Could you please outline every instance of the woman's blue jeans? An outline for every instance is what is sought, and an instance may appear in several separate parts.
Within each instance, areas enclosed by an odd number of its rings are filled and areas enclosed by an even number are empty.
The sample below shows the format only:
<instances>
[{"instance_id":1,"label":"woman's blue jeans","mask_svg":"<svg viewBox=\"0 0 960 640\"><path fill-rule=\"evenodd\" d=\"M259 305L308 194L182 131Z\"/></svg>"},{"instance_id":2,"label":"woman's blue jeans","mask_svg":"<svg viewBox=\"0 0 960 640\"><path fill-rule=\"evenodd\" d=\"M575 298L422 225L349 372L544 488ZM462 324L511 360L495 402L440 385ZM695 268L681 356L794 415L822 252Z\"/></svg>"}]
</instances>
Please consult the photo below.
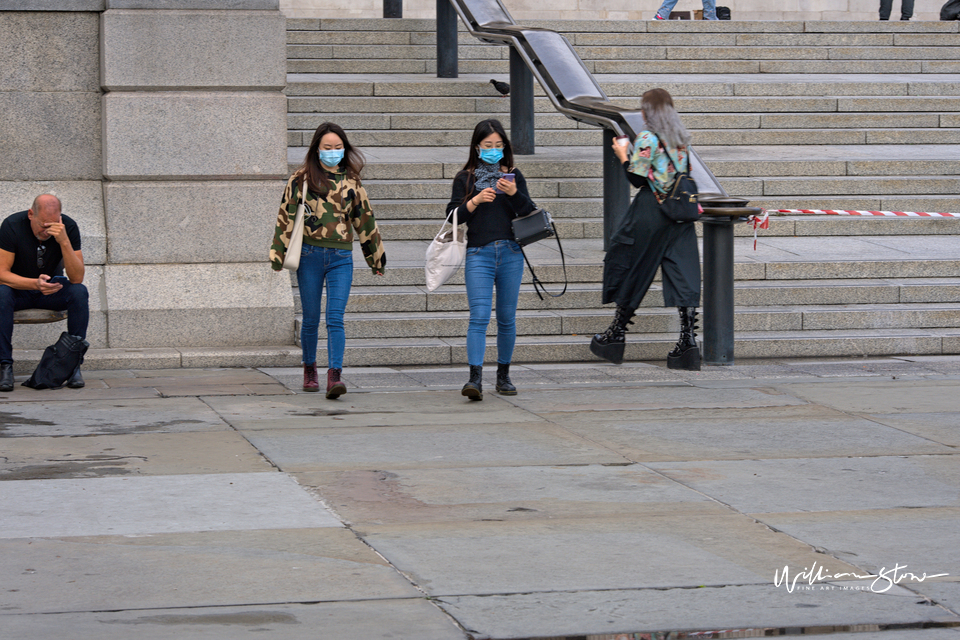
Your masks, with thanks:
<instances>
[{"instance_id":1,"label":"woman's blue jeans","mask_svg":"<svg viewBox=\"0 0 960 640\"><path fill-rule=\"evenodd\" d=\"M345 346L344 314L351 289L353 272L353 259L351 250L322 247L304 244L302 248L300 263L296 273L303 312L300 338L304 364L313 365L316 360L322 291L325 283L327 288L325 318L327 342L328 368L342 369Z\"/></svg>"},{"instance_id":2,"label":"woman's blue jeans","mask_svg":"<svg viewBox=\"0 0 960 640\"><path fill-rule=\"evenodd\" d=\"M467 335L467 351L468 363L472 366L483 365L486 345L486 331L491 319L494 286L496 291L497 345L497 362L505 365L511 362L516 340L516 314L520 289L524 268L524 261L520 246L512 240L498 240L481 247L468 247L465 261L465 279L470 311L470 317Z\"/></svg>"},{"instance_id":3,"label":"woman's blue jeans","mask_svg":"<svg viewBox=\"0 0 960 640\"><path fill-rule=\"evenodd\" d=\"M716 0L702 0L703 10L703 20L717 20L716 11ZM679 0L664 0L656 15L663 19L668 19L671 12Z\"/></svg>"}]
</instances>

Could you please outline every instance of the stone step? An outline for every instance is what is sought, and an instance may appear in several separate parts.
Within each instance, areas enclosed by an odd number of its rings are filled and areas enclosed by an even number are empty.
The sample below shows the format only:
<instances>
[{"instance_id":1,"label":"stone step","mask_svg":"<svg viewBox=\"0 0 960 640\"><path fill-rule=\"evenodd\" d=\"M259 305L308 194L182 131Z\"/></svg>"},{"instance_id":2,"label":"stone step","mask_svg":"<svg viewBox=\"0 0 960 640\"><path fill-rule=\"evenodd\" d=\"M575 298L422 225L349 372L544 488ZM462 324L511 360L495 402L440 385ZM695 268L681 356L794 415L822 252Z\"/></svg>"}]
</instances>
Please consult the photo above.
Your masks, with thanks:
<instances>
[{"instance_id":1,"label":"stone step","mask_svg":"<svg viewBox=\"0 0 960 640\"><path fill-rule=\"evenodd\" d=\"M740 281L735 284L735 304L737 308L814 305L896 304L907 303L960 303L960 276L937 278L932 276L894 279L870 278L803 280L772 280ZM460 284L448 284L429 294L422 285L385 285L375 286L354 284L347 309L349 313L375 313L468 311L469 307L464 286ZM529 283L522 285L518 310L596 309L600 307L600 282L571 282L563 297L540 300ZM642 304L643 309L663 307L662 286L655 281ZM561 290L562 284L546 282L548 289L555 294ZM840 278L843 274L831 274ZM461 278L451 282L463 282Z\"/></svg>"},{"instance_id":2,"label":"stone step","mask_svg":"<svg viewBox=\"0 0 960 640\"><path fill-rule=\"evenodd\" d=\"M736 310L734 323L736 332L769 331L813 331L906 328L955 328L960 326L960 304L930 303L926 304L871 304L835 306L815 306L741 307ZM394 313L352 313L344 317L349 337L353 339L366 338L464 337L469 325L469 311L448 312ZM517 336L590 336L606 329L612 318L612 308L581 310L520 311L517 315ZM661 333L672 334L679 332L679 320L676 310L671 308L648 308L640 311L634 318L628 333L651 334ZM497 334L497 324L492 320L487 330L488 337ZM322 321L318 331L321 339L326 339L326 329ZM298 316L296 328L298 335L303 316Z\"/></svg>"},{"instance_id":3,"label":"stone step","mask_svg":"<svg viewBox=\"0 0 960 640\"><path fill-rule=\"evenodd\" d=\"M951 100L950 108L958 113L916 111L902 112L894 110L881 112L809 113L741 113L729 114L707 113L684 113L684 120L689 123L688 130L695 131L721 129L897 129L922 129L953 128L960 111L960 100ZM299 113L289 112L288 117L288 131L299 131L306 136L302 144L308 145L313 132L320 124L333 118L348 131L365 130L373 131L442 130L471 132L480 115L475 113L399 114L362 115L322 113ZM559 113L537 113L533 123L537 130L553 129L598 131L596 127L575 121ZM510 113L488 115L498 118L506 128L510 128Z\"/></svg>"},{"instance_id":4,"label":"stone step","mask_svg":"<svg viewBox=\"0 0 960 640\"><path fill-rule=\"evenodd\" d=\"M718 180L730 196L750 197L857 195L895 195L916 192L932 195L960 195L960 177L950 176L792 176L791 177L751 178L723 177ZM449 196L451 185L449 180L398 181L372 180L364 183L370 199L385 200L416 198L441 199ZM601 180L585 178L566 178L562 180L533 179L527 180L527 187L531 198L598 198L604 194Z\"/></svg>"},{"instance_id":5,"label":"stone step","mask_svg":"<svg viewBox=\"0 0 960 640\"><path fill-rule=\"evenodd\" d=\"M866 333L860 330L812 331L772 331L738 332L735 337L735 354L738 359L904 355L935 355L960 353L960 332L954 329L879 329ZM464 337L452 338L371 338L347 339L344 366L394 366L466 364L466 342ZM518 336L513 359L515 363L573 362L598 362L589 350L590 336ZM625 352L625 361L663 361L676 340L675 334L628 334ZM496 361L496 340L488 340L485 361L489 366ZM326 362L326 350L322 341L318 348L318 362Z\"/></svg>"},{"instance_id":6,"label":"stone step","mask_svg":"<svg viewBox=\"0 0 960 640\"><path fill-rule=\"evenodd\" d=\"M653 83L666 89L674 96L726 97L859 97L954 96L960 94L955 75L903 74L893 77L883 74L827 75L813 79L807 75L770 73L761 78L745 78L741 75L694 72L665 82L662 74L600 74L595 77L608 96L614 99L638 99ZM393 97L475 98L487 96L500 102L506 102L495 93L487 75L461 73L458 79L444 79L416 74L354 74L345 79L342 74L310 74L288 73L287 96L327 96L348 101L347 95L373 99ZM543 89L536 83L534 89L535 96L545 96ZM420 108L408 106L399 110L404 112ZM358 111L382 111L382 109L358 109ZM446 108L438 110L448 112L461 110ZM508 74L497 78L509 81ZM308 111L293 107L290 111ZM365 101L357 101L358 108Z\"/></svg>"},{"instance_id":7,"label":"stone step","mask_svg":"<svg viewBox=\"0 0 960 640\"><path fill-rule=\"evenodd\" d=\"M586 69L594 74L678 74L701 73L726 74L853 74L876 73L901 74L933 74L956 73L957 61L914 60L910 59L888 60L815 60L661 59L648 53L645 60L614 60L585 58L583 62ZM317 51L309 53L315 57L290 57L287 62L287 72L292 73L347 73L346 68L351 73L437 73L436 60L407 57L379 59L365 58L328 57ZM458 70L463 73L479 73L502 74L509 72L509 61L499 57L481 58L474 55L469 57L463 56L458 62Z\"/></svg>"},{"instance_id":8,"label":"stone step","mask_svg":"<svg viewBox=\"0 0 960 640\"><path fill-rule=\"evenodd\" d=\"M827 129L806 128L792 129L720 129L691 131L693 144L697 146L794 146L817 145L826 140L838 145L892 144L937 144L938 135L942 144L951 144L960 139L960 130L946 129L942 132L927 130L922 137L913 133L908 129L901 129L893 135L879 135L869 140L870 131L856 128L855 122L868 119L860 116L849 119L851 128ZM468 130L350 130L350 141L358 147L462 147L469 138L472 128ZM553 146L567 147L597 146L602 139L601 129L587 128L562 130L541 129L535 132L535 143L538 147ZM288 137L288 145L304 148L309 145L313 131L299 131ZM916 125L923 128L925 122L938 120L938 116L921 114L916 117ZM875 120L895 126L896 116L880 115ZM479 114L474 118L478 121L497 114ZM797 117L798 123L802 125L802 118Z\"/></svg>"},{"instance_id":9,"label":"stone step","mask_svg":"<svg viewBox=\"0 0 960 640\"><path fill-rule=\"evenodd\" d=\"M697 97L675 97L675 104L679 112L702 115L711 114L765 114L915 112L960 112L960 96L859 96L777 97L732 96L718 95ZM453 98L416 96L404 97L381 97L371 95L362 101L355 97L319 96L299 96L288 93L288 104L292 115L315 113L340 113L347 115L362 113L394 114L398 116L421 116L425 113L441 115L476 113L478 105L492 113L510 114L509 100L491 95L492 87L484 87L491 90L474 97ZM534 98L535 113L559 116L547 98ZM617 104L631 108L639 108L640 97L616 97ZM960 119L956 113L949 113L944 126L957 127Z\"/></svg>"},{"instance_id":10,"label":"stone step","mask_svg":"<svg viewBox=\"0 0 960 640\"><path fill-rule=\"evenodd\" d=\"M623 60L688 60L709 61L732 60L769 61L906 61L939 61L960 59L960 54L954 46L855 46L837 45L815 46L748 45L738 44L721 46L691 45L581 45L573 47L584 62ZM395 32L288 32L287 60L328 59L369 60L374 59L409 59L436 60L436 47L434 42L422 44L410 40L423 40L411 33ZM509 60L509 48L485 44L463 32L459 37L458 60ZM878 73L879 67L866 69L865 73Z\"/></svg>"},{"instance_id":11,"label":"stone step","mask_svg":"<svg viewBox=\"0 0 960 640\"><path fill-rule=\"evenodd\" d=\"M960 177L954 176L933 177L929 176L826 176L822 177L808 177L768 178L752 180L746 179L721 179L721 184L733 195L795 196L808 194L820 196L829 195L854 195L859 194L882 195L893 195L916 192L932 195L953 195L960 194Z\"/></svg>"},{"instance_id":12,"label":"stone step","mask_svg":"<svg viewBox=\"0 0 960 640\"><path fill-rule=\"evenodd\" d=\"M797 146L816 145L825 139L839 145L926 144L957 144L960 140L960 129L898 129L894 130L870 129L829 129L825 130L809 129L736 129L709 131L693 131L692 140L697 147L706 146L733 146L737 147L759 145Z\"/></svg>"},{"instance_id":13,"label":"stone step","mask_svg":"<svg viewBox=\"0 0 960 640\"><path fill-rule=\"evenodd\" d=\"M814 21L673 21L601 20L552 20L535 19L521 21L524 26L548 29L565 33L732 33L815 34L854 34L867 33L890 34L955 34L960 32L955 22L888 22ZM435 20L406 18L394 19L322 18L288 18L287 31L370 32L384 33L397 32L411 33L411 37L429 38L417 43L430 44L435 42ZM473 39L458 21L458 36Z\"/></svg>"},{"instance_id":14,"label":"stone step","mask_svg":"<svg viewBox=\"0 0 960 640\"><path fill-rule=\"evenodd\" d=\"M742 147L755 146L818 146L826 139L838 145L849 146L890 145L960 145L960 128L868 129L761 129L757 128L743 129L691 129L693 144L700 148L708 146ZM288 131L288 145L292 148L304 148L308 146L314 130ZM498 114L490 113L473 116L476 121L490 117L508 119ZM336 115L331 115L331 119L340 120ZM592 130L588 126L582 130ZM578 146L574 145L557 145L562 146Z\"/></svg>"}]
</instances>

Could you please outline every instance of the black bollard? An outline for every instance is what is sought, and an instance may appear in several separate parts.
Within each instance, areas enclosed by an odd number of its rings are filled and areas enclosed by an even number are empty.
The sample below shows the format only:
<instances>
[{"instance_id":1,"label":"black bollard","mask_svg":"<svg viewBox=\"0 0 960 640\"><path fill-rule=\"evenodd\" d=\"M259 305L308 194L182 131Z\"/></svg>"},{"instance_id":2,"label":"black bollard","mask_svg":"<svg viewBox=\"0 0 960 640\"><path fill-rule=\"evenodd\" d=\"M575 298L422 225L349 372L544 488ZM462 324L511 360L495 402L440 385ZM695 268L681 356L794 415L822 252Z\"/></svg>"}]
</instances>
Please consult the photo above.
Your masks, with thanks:
<instances>
[{"instance_id":1,"label":"black bollard","mask_svg":"<svg viewBox=\"0 0 960 640\"><path fill-rule=\"evenodd\" d=\"M396 19L402 18L402 0L383 0L383 18Z\"/></svg>"},{"instance_id":2,"label":"black bollard","mask_svg":"<svg viewBox=\"0 0 960 640\"><path fill-rule=\"evenodd\" d=\"M734 245L734 221L729 217L703 217L703 363L709 365L734 365Z\"/></svg>"},{"instance_id":3,"label":"black bollard","mask_svg":"<svg viewBox=\"0 0 960 640\"><path fill-rule=\"evenodd\" d=\"M450 0L437 0L437 16L436 20L437 36L436 46L437 50L437 78L458 78L458 72L458 16Z\"/></svg>"},{"instance_id":4,"label":"black bollard","mask_svg":"<svg viewBox=\"0 0 960 640\"><path fill-rule=\"evenodd\" d=\"M531 155L535 153L534 97L533 90L533 74L519 54L511 46L509 59L510 77L510 98L511 116L510 137L514 152L521 155Z\"/></svg>"}]
</instances>

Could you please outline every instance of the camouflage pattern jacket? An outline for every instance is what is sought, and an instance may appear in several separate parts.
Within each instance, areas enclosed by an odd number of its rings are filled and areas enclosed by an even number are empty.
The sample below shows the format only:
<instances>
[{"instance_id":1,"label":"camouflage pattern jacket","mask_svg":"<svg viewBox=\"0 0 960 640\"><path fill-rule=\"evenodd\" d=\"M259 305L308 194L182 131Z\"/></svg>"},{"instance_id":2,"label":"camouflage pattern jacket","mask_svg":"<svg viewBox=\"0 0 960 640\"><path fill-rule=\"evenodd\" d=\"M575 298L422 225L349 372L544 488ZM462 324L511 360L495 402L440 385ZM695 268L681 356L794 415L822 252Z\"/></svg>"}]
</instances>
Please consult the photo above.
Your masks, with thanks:
<instances>
[{"instance_id":1,"label":"camouflage pattern jacket","mask_svg":"<svg viewBox=\"0 0 960 640\"><path fill-rule=\"evenodd\" d=\"M305 200L304 243L317 246L344 249L351 249L354 230L359 240L363 255L373 272L385 272L386 258L381 237L366 193L359 180L349 179L344 170L336 172L327 172L333 186L326 197L321 199L318 195L308 190ZM272 270L281 270L294 225L303 178L295 173L287 182L279 211L274 235L269 254Z\"/></svg>"}]
</instances>

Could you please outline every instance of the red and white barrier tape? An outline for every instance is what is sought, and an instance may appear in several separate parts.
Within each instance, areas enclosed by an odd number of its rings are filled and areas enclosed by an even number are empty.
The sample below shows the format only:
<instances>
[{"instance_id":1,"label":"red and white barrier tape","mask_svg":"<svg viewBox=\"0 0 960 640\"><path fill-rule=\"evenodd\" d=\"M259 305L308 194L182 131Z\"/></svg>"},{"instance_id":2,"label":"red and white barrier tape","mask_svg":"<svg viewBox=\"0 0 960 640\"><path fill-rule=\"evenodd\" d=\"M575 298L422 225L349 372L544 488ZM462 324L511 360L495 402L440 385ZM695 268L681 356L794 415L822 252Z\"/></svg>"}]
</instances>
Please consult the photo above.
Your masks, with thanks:
<instances>
[{"instance_id":1,"label":"red and white barrier tape","mask_svg":"<svg viewBox=\"0 0 960 640\"><path fill-rule=\"evenodd\" d=\"M769 229L769 210L764 210L763 216L759 217L754 215L749 216L748 220L753 222L754 238L754 243L753 248L756 252L757 242L757 229Z\"/></svg>"},{"instance_id":2,"label":"red and white barrier tape","mask_svg":"<svg viewBox=\"0 0 960 640\"><path fill-rule=\"evenodd\" d=\"M769 213L794 214L836 215L863 216L901 217L936 218L960 218L960 213L948 213L885 211L845 210L823 210L801 209L780 209L778 210L765 210L762 219L752 215L748 218L753 222L754 230L754 250L756 250L757 242L757 229L767 229L769 225Z\"/></svg>"},{"instance_id":3,"label":"red and white barrier tape","mask_svg":"<svg viewBox=\"0 0 960 640\"><path fill-rule=\"evenodd\" d=\"M788 209L782 209L778 210L769 210L775 213L793 213L810 214L833 215L870 216L901 217L960 217L960 213L938 213L916 212L888 211L837 210L810 210Z\"/></svg>"}]
</instances>

